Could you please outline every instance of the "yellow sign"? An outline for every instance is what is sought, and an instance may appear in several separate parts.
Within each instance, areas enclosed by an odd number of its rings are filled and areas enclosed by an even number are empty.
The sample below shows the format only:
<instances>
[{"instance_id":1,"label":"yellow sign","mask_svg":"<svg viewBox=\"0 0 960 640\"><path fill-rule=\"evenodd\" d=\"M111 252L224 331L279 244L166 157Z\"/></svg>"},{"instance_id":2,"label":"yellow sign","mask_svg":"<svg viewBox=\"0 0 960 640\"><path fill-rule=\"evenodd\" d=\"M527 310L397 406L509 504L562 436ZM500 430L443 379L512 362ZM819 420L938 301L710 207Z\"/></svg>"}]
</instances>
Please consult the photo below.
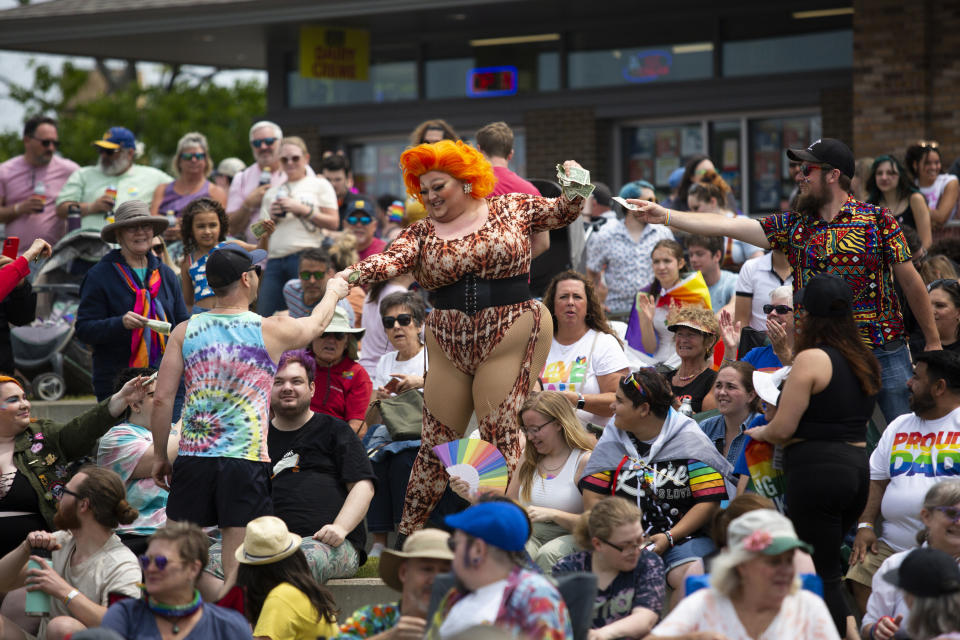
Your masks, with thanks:
<instances>
[{"instance_id":1,"label":"yellow sign","mask_svg":"<svg viewBox=\"0 0 960 640\"><path fill-rule=\"evenodd\" d=\"M369 31L358 29L347 29L327 27L302 26L300 33L300 73L301 77L364 81L368 80L370 40Z\"/></svg>"}]
</instances>

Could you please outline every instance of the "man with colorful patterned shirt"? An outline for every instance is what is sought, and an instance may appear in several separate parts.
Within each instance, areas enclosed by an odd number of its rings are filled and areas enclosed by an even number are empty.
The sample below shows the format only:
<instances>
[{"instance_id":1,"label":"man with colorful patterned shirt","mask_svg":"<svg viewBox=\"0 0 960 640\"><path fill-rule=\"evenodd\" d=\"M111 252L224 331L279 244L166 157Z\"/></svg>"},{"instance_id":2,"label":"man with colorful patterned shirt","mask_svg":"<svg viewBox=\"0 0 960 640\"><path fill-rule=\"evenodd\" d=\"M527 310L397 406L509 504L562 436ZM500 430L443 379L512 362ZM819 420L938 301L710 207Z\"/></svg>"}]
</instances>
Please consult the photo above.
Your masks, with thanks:
<instances>
[{"instance_id":1,"label":"man with colorful patterned shirt","mask_svg":"<svg viewBox=\"0 0 960 640\"><path fill-rule=\"evenodd\" d=\"M759 220L745 218L728 219L708 214L669 211L653 203L637 201L647 222L662 222L685 231L710 235L725 235L784 251L794 271L794 291L801 289L813 275L824 272L834 273L847 281L855 295L853 312L863 338L881 364L883 384L878 403L888 422L909 411L909 396L906 385L912 369L906 344L900 303L894 290L894 276L900 285L926 340L926 350L940 350L941 346L925 287L912 262L903 233L889 211L856 200L849 195L849 182L854 174L855 163L851 150L839 140L824 137L804 149L787 149L787 157L802 164L796 178L800 193L795 211L782 212Z\"/></svg>"},{"instance_id":2,"label":"man with colorful patterned shirt","mask_svg":"<svg viewBox=\"0 0 960 640\"><path fill-rule=\"evenodd\" d=\"M155 381L143 386L147 397L143 401L131 403L127 420L114 426L100 439L97 452L97 464L116 472L126 484L126 500L140 513L137 519L129 525L122 524L115 530L122 542L138 556L146 553L148 537L166 524L167 491L157 486L150 474L154 458L153 438L149 428L153 405ZM117 377L114 391L119 392L125 383L139 375L147 379L156 371L150 368L128 368L121 371Z\"/></svg>"},{"instance_id":3,"label":"man with colorful patterned shirt","mask_svg":"<svg viewBox=\"0 0 960 640\"><path fill-rule=\"evenodd\" d=\"M379 561L379 574L386 585L401 592L400 602L396 603L369 605L355 611L340 627L339 639L350 640L364 638L376 640L422 640L426 627L426 619L434 580L437 574L449 571L453 555L448 546L449 534L439 529L428 528L412 533L404 542L402 551L384 550Z\"/></svg>"},{"instance_id":4,"label":"man with colorful patterned shirt","mask_svg":"<svg viewBox=\"0 0 960 640\"><path fill-rule=\"evenodd\" d=\"M223 570L231 578L237 567L235 552L244 538L246 523L262 515L274 515L270 489L271 466L267 446L270 395L279 358L285 351L305 347L328 326L338 299L346 296L349 286L340 278L330 278L323 298L308 317L296 319L283 316L262 317L248 309L256 298L260 279L260 263L267 255L262 249L250 252L232 243L214 251L207 260L206 277L217 299L213 309L181 323L173 330L160 367L151 422L156 458L151 475L159 487L170 490L166 514L173 521L190 521L202 526L219 525L223 541ZM177 459L172 467L166 452L175 395L182 376L186 390L182 430Z\"/></svg>"}]
</instances>

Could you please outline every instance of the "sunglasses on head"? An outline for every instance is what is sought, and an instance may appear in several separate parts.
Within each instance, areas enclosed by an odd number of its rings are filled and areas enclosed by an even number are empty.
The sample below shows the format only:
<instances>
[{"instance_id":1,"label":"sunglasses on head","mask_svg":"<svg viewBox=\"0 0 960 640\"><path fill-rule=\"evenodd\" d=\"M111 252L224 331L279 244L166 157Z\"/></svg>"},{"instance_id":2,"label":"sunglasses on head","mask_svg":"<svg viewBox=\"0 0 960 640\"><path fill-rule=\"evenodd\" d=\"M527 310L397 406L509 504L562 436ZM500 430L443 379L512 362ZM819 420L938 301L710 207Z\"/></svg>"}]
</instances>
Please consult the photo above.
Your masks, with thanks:
<instances>
[{"instance_id":1,"label":"sunglasses on head","mask_svg":"<svg viewBox=\"0 0 960 640\"><path fill-rule=\"evenodd\" d=\"M30 138L41 143L43 147L56 149L59 148L60 141L56 139L42 139L35 136L30 136Z\"/></svg>"},{"instance_id":2,"label":"sunglasses on head","mask_svg":"<svg viewBox=\"0 0 960 640\"><path fill-rule=\"evenodd\" d=\"M324 332L321 337L326 338L328 337L338 341L343 339L347 334L343 332Z\"/></svg>"},{"instance_id":3,"label":"sunglasses on head","mask_svg":"<svg viewBox=\"0 0 960 640\"><path fill-rule=\"evenodd\" d=\"M930 148L937 149L939 146L938 142L933 140L918 140L917 145L923 148Z\"/></svg>"},{"instance_id":4,"label":"sunglasses on head","mask_svg":"<svg viewBox=\"0 0 960 640\"><path fill-rule=\"evenodd\" d=\"M324 279L326 275L324 271L309 271L305 270L301 271L299 275L302 280L309 280L312 278L318 281L320 281Z\"/></svg>"},{"instance_id":5,"label":"sunglasses on head","mask_svg":"<svg viewBox=\"0 0 960 640\"><path fill-rule=\"evenodd\" d=\"M251 141L251 145L256 148L260 148L262 146L271 146L277 141L277 137L268 137L270 138L255 139Z\"/></svg>"},{"instance_id":6,"label":"sunglasses on head","mask_svg":"<svg viewBox=\"0 0 960 640\"><path fill-rule=\"evenodd\" d=\"M190 153L186 152L182 152L179 156L181 160L187 161L192 159L195 160L204 160L208 155L204 152L194 152Z\"/></svg>"},{"instance_id":7,"label":"sunglasses on head","mask_svg":"<svg viewBox=\"0 0 960 640\"><path fill-rule=\"evenodd\" d=\"M764 314L769 314L774 311L780 315L785 315L791 313L793 310L791 306L785 305L780 305L766 304L762 307Z\"/></svg>"},{"instance_id":8,"label":"sunglasses on head","mask_svg":"<svg viewBox=\"0 0 960 640\"><path fill-rule=\"evenodd\" d=\"M942 278L933 281L927 285L927 291L929 292L937 288L943 288L945 289L950 288L956 290L960 290L960 282L954 279Z\"/></svg>"},{"instance_id":9,"label":"sunglasses on head","mask_svg":"<svg viewBox=\"0 0 960 640\"><path fill-rule=\"evenodd\" d=\"M163 555L149 556L145 554L138 557L139 561L142 568L145 572L150 566L152 562L159 571L164 571L167 566L170 562L167 557Z\"/></svg>"},{"instance_id":10,"label":"sunglasses on head","mask_svg":"<svg viewBox=\"0 0 960 640\"><path fill-rule=\"evenodd\" d=\"M354 225L358 224L367 225L371 224L373 220L371 216L367 215L351 215L346 217L346 222L349 224Z\"/></svg>"},{"instance_id":11,"label":"sunglasses on head","mask_svg":"<svg viewBox=\"0 0 960 640\"><path fill-rule=\"evenodd\" d=\"M403 313L396 316L384 316L382 319L382 323L385 329L390 329L394 328L395 324L399 324L401 326L406 326L410 325L413 319L412 314Z\"/></svg>"},{"instance_id":12,"label":"sunglasses on head","mask_svg":"<svg viewBox=\"0 0 960 640\"><path fill-rule=\"evenodd\" d=\"M630 375L623 379L622 386L627 387L628 385L633 387L642 395L640 396L646 397L647 393L635 377L633 372Z\"/></svg>"}]
</instances>

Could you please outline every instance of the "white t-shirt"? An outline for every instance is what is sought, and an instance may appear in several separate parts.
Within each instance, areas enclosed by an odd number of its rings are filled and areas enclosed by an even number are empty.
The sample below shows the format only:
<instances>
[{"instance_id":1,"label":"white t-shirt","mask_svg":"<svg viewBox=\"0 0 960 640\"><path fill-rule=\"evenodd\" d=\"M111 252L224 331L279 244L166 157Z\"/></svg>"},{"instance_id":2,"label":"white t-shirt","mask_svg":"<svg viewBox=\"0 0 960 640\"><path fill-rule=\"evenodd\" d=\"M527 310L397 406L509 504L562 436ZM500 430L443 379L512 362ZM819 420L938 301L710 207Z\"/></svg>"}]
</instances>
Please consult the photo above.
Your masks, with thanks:
<instances>
[{"instance_id":1,"label":"white t-shirt","mask_svg":"<svg viewBox=\"0 0 960 640\"><path fill-rule=\"evenodd\" d=\"M872 591L867 604L867 609L862 619L861 629L869 624L875 624L882 616L889 616L895 618L899 615L904 616L899 627L905 630L909 620L910 607L904 599L902 591L881 577L890 571L898 568L906 557L914 549L910 549L892 555L885 560L874 574L872 581Z\"/></svg>"},{"instance_id":2,"label":"white t-shirt","mask_svg":"<svg viewBox=\"0 0 960 640\"><path fill-rule=\"evenodd\" d=\"M916 533L924 527L919 517L925 495L932 486L942 479L956 477L960 472L960 407L938 420L924 420L912 413L901 415L888 425L870 458L870 480L890 480L882 498L881 511L884 519L881 538L897 552L917 547Z\"/></svg>"},{"instance_id":3,"label":"white t-shirt","mask_svg":"<svg viewBox=\"0 0 960 640\"><path fill-rule=\"evenodd\" d=\"M930 209L933 210L938 206L939 200L943 193L947 185L951 182L958 180L957 176L947 173L943 173L938 175L933 184L929 187L918 187L920 191L924 196ZM955 204L946 221L952 220L955 216L959 206Z\"/></svg>"},{"instance_id":4,"label":"white t-shirt","mask_svg":"<svg viewBox=\"0 0 960 640\"><path fill-rule=\"evenodd\" d=\"M424 371L424 364L426 349L422 347L418 354L406 361L398 361L399 351L394 351L388 352L381 357L377 364L375 372L372 378L373 388L375 390L385 386L391 379L391 374L423 375Z\"/></svg>"},{"instance_id":5,"label":"white t-shirt","mask_svg":"<svg viewBox=\"0 0 960 640\"><path fill-rule=\"evenodd\" d=\"M478 589L464 596L453 605L440 627L439 632L441 638L448 638L477 625L492 625L496 620L507 584L507 579L502 579Z\"/></svg>"},{"instance_id":6,"label":"white t-shirt","mask_svg":"<svg viewBox=\"0 0 960 640\"><path fill-rule=\"evenodd\" d=\"M742 624L731 601L711 588L703 588L683 599L650 634L654 636L671 636L689 634L697 632L712 632L721 634L729 640L753 640ZM755 640L781 640L787 638L794 640L839 640L839 636L826 605L820 597L808 591L801 590L784 599L778 614L760 636Z\"/></svg>"},{"instance_id":7,"label":"white t-shirt","mask_svg":"<svg viewBox=\"0 0 960 640\"><path fill-rule=\"evenodd\" d=\"M557 391L572 391L584 394L594 394L601 393L597 377L617 372L629 367L629 363L617 338L612 335L590 329L574 344L562 345L554 337L542 375L544 390ZM592 422L599 425L605 425L609 418L578 409L577 415L583 423Z\"/></svg>"},{"instance_id":8,"label":"white t-shirt","mask_svg":"<svg viewBox=\"0 0 960 640\"><path fill-rule=\"evenodd\" d=\"M736 295L750 297L752 301L751 306L751 317L749 326L758 331L766 331L766 316L763 312L763 306L770 303L770 292L781 286L794 284L792 275L782 282L772 267L772 251L764 255L744 262L738 275L736 286Z\"/></svg>"},{"instance_id":9,"label":"white t-shirt","mask_svg":"<svg viewBox=\"0 0 960 640\"><path fill-rule=\"evenodd\" d=\"M321 246L324 238L322 229L304 219L289 212L278 220L276 229L269 239L268 258L281 258L309 248ZM269 209L281 190L288 190L288 196L304 204L324 208L338 209L338 203L335 191L327 179L309 175L295 182L288 182L268 189L262 201L260 215L261 220L270 219Z\"/></svg>"}]
</instances>

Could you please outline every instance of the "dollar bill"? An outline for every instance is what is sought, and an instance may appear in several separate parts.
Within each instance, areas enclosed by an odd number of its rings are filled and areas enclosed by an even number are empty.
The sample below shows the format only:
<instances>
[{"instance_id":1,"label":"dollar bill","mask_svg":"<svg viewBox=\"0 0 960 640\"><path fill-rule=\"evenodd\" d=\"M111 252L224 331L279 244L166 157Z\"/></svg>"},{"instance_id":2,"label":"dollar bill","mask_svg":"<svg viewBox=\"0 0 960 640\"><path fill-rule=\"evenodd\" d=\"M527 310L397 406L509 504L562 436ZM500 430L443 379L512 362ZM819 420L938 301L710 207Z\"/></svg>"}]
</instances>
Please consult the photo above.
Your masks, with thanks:
<instances>
[{"instance_id":1,"label":"dollar bill","mask_svg":"<svg viewBox=\"0 0 960 640\"><path fill-rule=\"evenodd\" d=\"M639 207L633 204L628 203L626 200L618 196L613 196L611 199L619 204L626 209L635 211L639 210Z\"/></svg>"},{"instance_id":2,"label":"dollar bill","mask_svg":"<svg viewBox=\"0 0 960 640\"><path fill-rule=\"evenodd\" d=\"M170 333L172 327L171 323L163 321L153 320L148 320L146 324L152 330L158 333L166 335Z\"/></svg>"},{"instance_id":3,"label":"dollar bill","mask_svg":"<svg viewBox=\"0 0 960 640\"><path fill-rule=\"evenodd\" d=\"M251 230L255 237L259 238L263 236L266 232L266 226L264 221L258 221L251 226Z\"/></svg>"},{"instance_id":4,"label":"dollar bill","mask_svg":"<svg viewBox=\"0 0 960 640\"><path fill-rule=\"evenodd\" d=\"M570 168L569 175L562 165L557 165L558 177L558 181L564 186L571 184L586 185L590 185L590 172L580 167L574 166Z\"/></svg>"}]
</instances>

